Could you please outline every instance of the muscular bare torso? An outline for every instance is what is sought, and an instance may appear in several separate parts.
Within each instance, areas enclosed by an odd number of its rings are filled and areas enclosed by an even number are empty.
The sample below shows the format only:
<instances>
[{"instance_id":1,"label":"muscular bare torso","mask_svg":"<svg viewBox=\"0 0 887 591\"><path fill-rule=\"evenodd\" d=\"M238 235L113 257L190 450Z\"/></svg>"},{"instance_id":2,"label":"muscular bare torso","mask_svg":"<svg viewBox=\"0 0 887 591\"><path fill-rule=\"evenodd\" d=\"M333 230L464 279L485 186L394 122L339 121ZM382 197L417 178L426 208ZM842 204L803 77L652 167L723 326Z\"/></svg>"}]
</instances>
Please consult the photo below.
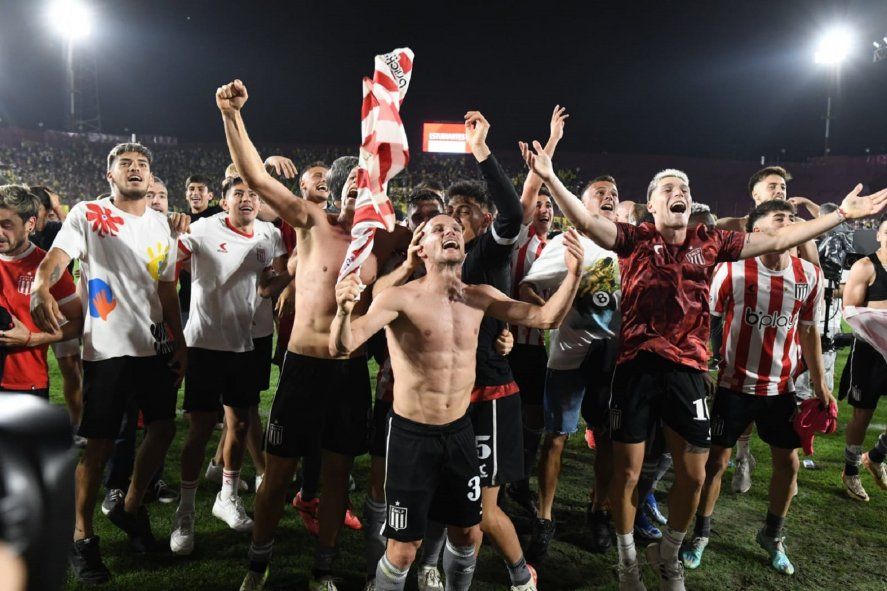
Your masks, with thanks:
<instances>
[{"instance_id":1,"label":"muscular bare torso","mask_svg":"<svg viewBox=\"0 0 887 591\"><path fill-rule=\"evenodd\" d=\"M475 364L478 333L483 315L481 299L473 286L464 286L461 297L453 297L433 287L426 277L395 288L400 311L398 318L386 327L394 381L394 410L398 415L420 423L438 425L455 421L466 413L475 379Z\"/></svg>"},{"instance_id":2,"label":"muscular bare torso","mask_svg":"<svg viewBox=\"0 0 887 591\"><path fill-rule=\"evenodd\" d=\"M321 214L309 228L296 228L298 249L298 263L295 279L295 317L288 349L297 354L320 358L331 358L328 345L330 325L336 312L335 287L340 269L351 241L350 228L340 224L334 215ZM378 265L376 255L372 253L360 268L360 279L366 285L371 285L376 279ZM369 289L355 307L354 318L364 314L369 304ZM363 348L353 352L353 356L363 354Z\"/></svg>"}]
</instances>

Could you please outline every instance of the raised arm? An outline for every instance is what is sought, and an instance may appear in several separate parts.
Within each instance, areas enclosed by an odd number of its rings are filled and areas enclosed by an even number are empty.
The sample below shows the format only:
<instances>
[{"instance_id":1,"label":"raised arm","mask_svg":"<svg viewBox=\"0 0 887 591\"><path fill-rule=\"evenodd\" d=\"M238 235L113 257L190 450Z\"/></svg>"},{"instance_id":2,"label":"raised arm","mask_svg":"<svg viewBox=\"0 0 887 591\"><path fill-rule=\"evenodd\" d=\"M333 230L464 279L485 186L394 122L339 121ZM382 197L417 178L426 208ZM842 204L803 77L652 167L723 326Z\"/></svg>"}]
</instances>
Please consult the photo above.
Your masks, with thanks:
<instances>
[{"instance_id":1,"label":"raised arm","mask_svg":"<svg viewBox=\"0 0 887 591\"><path fill-rule=\"evenodd\" d=\"M542 179L530 169L524 182L520 199L523 211L523 224L528 225L532 219L535 210L538 193L543 183ZM565 113L565 108L557 104L552 113L550 124L550 135L544 150L552 159L556 148L563 135L565 121L570 115Z\"/></svg>"},{"instance_id":2,"label":"raised arm","mask_svg":"<svg viewBox=\"0 0 887 591\"><path fill-rule=\"evenodd\" d=\"M581 200L570 192L557 177L554 172L551 159L545 152L538 141L533 141L533 150L525 143L519 143L522 155L529 168L539 175L548 186L557 205L568 219L584 234L604 249L613 250L615 246L617 234L617 227L615 223L599 215L589 212Z\"/></svg>"},{"instance_id":3,"label":"raised arm","mask_svg":"<svg viewBox=\"0 0 887 591\"><path fill-rule=\"evenodd\" d=\"M565 252L565 260L568 271L567 275L556 292L543 305L513 300L490 286L484 285L473 286L485 300L485 313L502 321L540 329L551 329L559 327L569 311L578 288L581 275L584 251L575 229L569 229L564 236Z\"/></svg>"},{"instance_id":4,"label":"raised arm","mask_svg":"<svg viewBox=\"0 0 887 591\"><path fill-rule=\"evenodd\" d=\"M510 180L506 175L486 144L486 138L491 125L479 111L469 111L465 116L466 139L479 165L487 185L490 196L498 211L492 227L496 241L500 244L514 244L523 225L523 210L518 196Z\"/></svg>"},{"instance_id":5,"label":"raised arm","mask_svg":"<svg viewBox=\"0 0 887 591\"><path fill-rule=\"evenodd\" d=\"M241 114L241 109L248 99L247 89L240 80L236 80L218 88L216 92L216 102L221 113L230 154L239 174L248 185L259 194L268 205L277 212L284 221L295 227L308 227L312 222L311 204L294 196L285 186L269 174L258 152L248 136Z\"/></svg>"},{"instance_id":6,"label":"raised arm","mask_svg":"<svg viewBox=\"0 0 887 591\"><path fill-rule=\"evenodd\" d=\"M330 327L329 348L330 354L336 357L343 357L348 355L359 347L380 330L398 317L398 309L396 305L396 289L389 289L381 293L378 298L374 299L366 313L353 322L351 316L354 307L364 287L355 272L347 276L336 285L337 312Z\"/></svg>"},{"instance_id":7,"label":"raised arm","mask_svg":"<svg viewBox=\"0 0 887 591\"><path fill-rule=\"evenodd\" d=\"M759 232L749 233L741 253L740 257L746 259L773 252L780 252L808 241L840 224L847 219L857 219L876 215L887 206L887 188L867 196L859 196L863 186L859 183L844 199L839 209L832 213L814 219L785 226L774 232Z\"/></svg>"}]
</instances>

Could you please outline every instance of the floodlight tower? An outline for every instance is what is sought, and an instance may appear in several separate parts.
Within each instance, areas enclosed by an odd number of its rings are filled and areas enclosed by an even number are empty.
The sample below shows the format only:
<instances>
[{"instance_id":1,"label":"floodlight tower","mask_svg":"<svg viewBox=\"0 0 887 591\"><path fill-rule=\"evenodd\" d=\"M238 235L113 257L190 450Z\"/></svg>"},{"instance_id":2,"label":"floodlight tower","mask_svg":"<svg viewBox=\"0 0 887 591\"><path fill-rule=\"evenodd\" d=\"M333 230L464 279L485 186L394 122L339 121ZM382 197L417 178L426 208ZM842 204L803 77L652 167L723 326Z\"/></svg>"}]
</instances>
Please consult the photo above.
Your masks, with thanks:
<instances>
[{"instance_id":1,"label":"floodlight tower","mask_svg":"<svg viewBox=\"0 0 887 591\"><path fill-rule=\"evenodd\" d=\"M838 89L841 65L848 56L851 50L853 42L853 35L846 27L836 27L826 32L821 39L814 55L815 63L825 66L829 69L829 76L825 122L824 147L824 156L828 156L830 152L830 125L832 118L832 93Z\"/></svg>"},{"instance_id":2,"label":"floodlight tower","mask_svg":"<svg viewBox=\"0 0 887 591\"><path fill-rule=\"evenodd\" d=\"M67 93L66 122L69 131L88 132L101 132L101 125L98 91L97 71L94 54L86 48L82 42L90 35L93 25L92 9L80 0L56 0L49 6L48 15L50 23L65 42L66 84ZM75 59L75 45L77 50Z\"/></svg>"}]
</instances>

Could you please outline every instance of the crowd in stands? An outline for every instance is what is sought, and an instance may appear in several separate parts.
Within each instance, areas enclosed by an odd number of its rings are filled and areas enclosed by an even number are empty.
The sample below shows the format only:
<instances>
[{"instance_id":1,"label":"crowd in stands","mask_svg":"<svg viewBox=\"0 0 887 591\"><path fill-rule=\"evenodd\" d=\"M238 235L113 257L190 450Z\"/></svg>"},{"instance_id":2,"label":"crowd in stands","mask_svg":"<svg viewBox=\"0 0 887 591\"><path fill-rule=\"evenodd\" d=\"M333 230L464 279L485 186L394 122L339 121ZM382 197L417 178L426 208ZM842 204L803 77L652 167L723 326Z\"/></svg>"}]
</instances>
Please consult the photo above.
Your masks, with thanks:
<instances>
[{"instance_id":1,"label":"crowd in stands","mask_svg":"<svg viewBox=\"0 0 887 591\"><path fill-rule=\"evenodd\" d=\"M695 200L709 204L719 215L737 216L747 214L748 202L743 190L749 171L760 166L755 162L680 157L603 154L582 154L561 152L557 159L558 175L571 190L580 191L583 181L604 172L618 179L622 198L642 201L649 174L672 165L687 170L693 180ZM67 206L108 192L104 179L105 159L111 144L74 139L49 141L22 140L0 136L0 184L17 183L45 185L57 191ZM804 163L784 163L785 167L794 175L792 192L818 203L840 201L849 186L861 181L867 188L884 185L887 180L887 157L874 155L862 157L834 157L817 159ZM166 182L170 195L170 210L187 211L184 193L185 180L192 174L199 173L220 180L230 159L226 145L217 144L152 145L155 174ZM389 192L396 205L404 211L404 199L421 179L435 179L444 187L459 179L476 177L476 167L470 155L432 154L413 151L409 167L392 181ZM292 159L298 167L317 161L330 162L349 149L339 146L258 145L262 154L276 154ZM517 151L500 150L502 165L517 187L522 184L527 171ZM869 226L874 222L868 220L858 225Z\"/></svg>"}]
</instances>

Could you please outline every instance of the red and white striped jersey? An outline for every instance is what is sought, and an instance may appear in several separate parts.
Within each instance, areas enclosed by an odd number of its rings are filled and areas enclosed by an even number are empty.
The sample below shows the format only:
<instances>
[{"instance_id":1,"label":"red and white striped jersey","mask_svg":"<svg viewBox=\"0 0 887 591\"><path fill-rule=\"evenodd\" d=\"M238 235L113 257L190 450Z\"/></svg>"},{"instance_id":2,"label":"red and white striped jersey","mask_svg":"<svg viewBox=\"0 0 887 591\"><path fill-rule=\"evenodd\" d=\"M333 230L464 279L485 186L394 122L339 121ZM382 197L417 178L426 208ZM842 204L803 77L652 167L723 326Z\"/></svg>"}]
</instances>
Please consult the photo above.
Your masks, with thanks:
<instances>
[{"instance_id":1,"label":"red and white striped jersey","mask_svg":"<svg viewBox=\"0 0 887 591\"><path fill-rule=\"evenodd\" d=\"M783 271L774 271L768 268L757 258L721 264L716 270L710 292L710 309L712 315L723 317L724 336L722 341L719 386L735 391L754 395L773 396L794 392L793 379L802 371L797 324L815 324L817 306L821 298L822 278L820 268L793 255L788 266Z\"/></svg>"},{"instance_id":2,"label":"red and white striped jersey","mask_svg":"<svg viewBox=\"0 0 887 591\"><path fill-rule=\"evenodd\" d=\"M519 300L519 285L529 271L533 263L541 254L547 242L541 239L533 225L523 227L514 246L514 250L511 262L511 286L512 290L511 297ZM544 338L542 330L514 325L510 327L515 339L515 344L524 344L544 346Z\"/></svg>"}]
</instances>

